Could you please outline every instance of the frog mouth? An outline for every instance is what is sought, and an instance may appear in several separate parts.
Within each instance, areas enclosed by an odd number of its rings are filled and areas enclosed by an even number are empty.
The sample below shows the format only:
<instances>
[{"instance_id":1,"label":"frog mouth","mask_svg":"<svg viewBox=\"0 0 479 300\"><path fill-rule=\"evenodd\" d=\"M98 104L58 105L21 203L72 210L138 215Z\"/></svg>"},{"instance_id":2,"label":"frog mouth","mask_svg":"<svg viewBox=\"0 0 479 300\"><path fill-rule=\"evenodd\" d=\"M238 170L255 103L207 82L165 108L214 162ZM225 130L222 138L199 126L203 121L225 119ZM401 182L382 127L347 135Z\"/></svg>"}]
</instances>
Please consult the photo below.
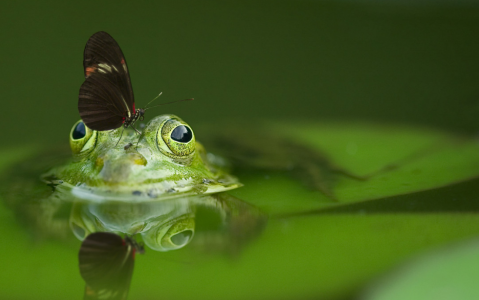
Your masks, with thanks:
<instances>
[{"instance_id":1,"label":"frog mouth","mask_svg":"<svg viewBox=\"0 0 479 300\"><path fill-rule=\"evenodd\" d=\"M160 182L129 185L121 185L94 187L83 184L74 186L66 182L60 183L56 188L59 193L65 195L64 199L80 200L96 202L112 201L139 202L160 201L169 199L193 196L223 192L243 186L234 176L226 175L220 179L222 180L196 182L191 179L184 179L179 181L165 180Z\"/></svg>"}]
</instances>

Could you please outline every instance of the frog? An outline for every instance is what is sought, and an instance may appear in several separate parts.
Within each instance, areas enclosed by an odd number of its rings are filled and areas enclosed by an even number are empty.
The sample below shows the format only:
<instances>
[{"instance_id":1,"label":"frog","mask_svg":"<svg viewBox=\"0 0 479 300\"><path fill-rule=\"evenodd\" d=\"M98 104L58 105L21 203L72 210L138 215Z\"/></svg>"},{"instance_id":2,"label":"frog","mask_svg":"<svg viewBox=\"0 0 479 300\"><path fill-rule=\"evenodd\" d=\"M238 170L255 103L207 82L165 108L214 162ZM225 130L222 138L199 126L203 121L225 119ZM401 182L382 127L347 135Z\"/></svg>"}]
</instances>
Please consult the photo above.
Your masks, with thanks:
<instances>
[{"instance_id":1,"label":"frog","mask_svg":"<svg viewBox=\"0 0 479 300\"><path fill-rule=\"evenodd\" d=\"M70 132L70 145L72 153L72 159L61 165L53 168L41 177L44 181L63 189L69 189L73 195L79 198L98 201L102 200L147 201L151 199L167 199L202 194L210 194L222 192L241 187L242 185L237 178L229 174L223 159L206 152L202 144L196 140L194 132L189 125L177 116L168 114L155 117L144 128L139 137L134 130L121 128L109 131L96 131L89 128L80 120L75 123Z\"/></svg>"},{"instance_id":2,"label":"frog","mask_svg":"<svg viewBox=\"0 0 479 300\"><path fill-rule=\"evenodd\" d=\"M147 123L138 137L136 130L121 128L108 131L96 131L89 128L79 119L70 130L69 141L72 154L71 159L43 174L42 179L49 184L57 185L59 189L68 190L78 198L100 201L104 200L145 201L152 199L164 199L203 194L213 194L238 188L242 186L241 182L231 174L231 162L238 168L282 170L291 172L315 189L320 191L331 199L336 200L332 188L334 180L333 173L339 173L353 177L350 173L336 166L323 154L316 149L312 150L305 146L277 136L265 130L261 133L259 125L252 129L245 126L240 126L242 130L228 128L215 134L213 139L206 139L215 152L207 152L202 144L198 141L192 128L178 116L170 114L156 116Z\"/></svg>"}]
</instances>

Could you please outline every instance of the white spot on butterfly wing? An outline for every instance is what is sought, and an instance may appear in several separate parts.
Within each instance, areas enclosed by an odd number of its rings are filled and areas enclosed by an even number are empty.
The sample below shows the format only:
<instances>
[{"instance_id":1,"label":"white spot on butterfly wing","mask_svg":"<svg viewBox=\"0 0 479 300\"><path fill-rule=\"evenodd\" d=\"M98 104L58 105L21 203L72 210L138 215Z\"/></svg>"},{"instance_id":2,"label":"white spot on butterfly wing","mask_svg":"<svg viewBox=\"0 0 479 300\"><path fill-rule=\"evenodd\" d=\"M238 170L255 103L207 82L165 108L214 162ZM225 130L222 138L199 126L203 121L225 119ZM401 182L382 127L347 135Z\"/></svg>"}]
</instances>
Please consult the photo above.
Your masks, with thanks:
<instances>
[{"instance_id":1,"label":"white spot on butterfly wing","mask_svg":"<svg viewBox=\"0 0 479 300\"><path fill-rule=\"evenodd\" d=\"M99 67L99 72L103 73L112 72L112 70L116 70L114 71L118 72L118 70L115 66L111 66L107 64L103 64L103 63L98 65Z\"/></svg>"},{"instance_id":2,"label":"white spot on butterfly wing","mask_svg":"<svg viewBox=\"0 0 479 300\"><path fill-rule=\"evenodd\" d=\"M131 113L129 108L124 98L122 96L122 99L126 108L127 108L128 118L131 118Z\"/></svg>"}]
</instances>

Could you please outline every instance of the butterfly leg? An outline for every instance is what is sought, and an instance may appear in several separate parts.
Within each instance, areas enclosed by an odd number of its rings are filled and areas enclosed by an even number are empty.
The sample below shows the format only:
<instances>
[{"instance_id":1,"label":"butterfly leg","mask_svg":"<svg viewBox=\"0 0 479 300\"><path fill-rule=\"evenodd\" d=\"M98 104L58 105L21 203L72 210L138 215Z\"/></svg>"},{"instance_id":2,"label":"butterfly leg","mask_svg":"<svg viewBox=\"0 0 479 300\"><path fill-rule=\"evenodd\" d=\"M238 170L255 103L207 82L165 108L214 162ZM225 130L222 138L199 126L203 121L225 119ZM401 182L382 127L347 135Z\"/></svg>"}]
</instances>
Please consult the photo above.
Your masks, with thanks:
<instances>
[{"instance_id":1,"label":"butterfly leg","mask_svg":"<svg viewBox=\"0 0 479 300\"><path fill-rule=\"evenodd\" d=\"M123 129L122 129L120 137L115 146L116 147L119 143L121 139L125 128L123 126Z\"/></svg>"},{"instance_id":2,"label":"butterfly leg","mask_svg":"<svg viewBox=\"0 0 479 300\"><path fill-rule=\"evenodd\" d=\"M136 128L132 123L131 127L135 130L137 134L141 135L142 133L138 130Z\"/></svg>"}]
</instances>

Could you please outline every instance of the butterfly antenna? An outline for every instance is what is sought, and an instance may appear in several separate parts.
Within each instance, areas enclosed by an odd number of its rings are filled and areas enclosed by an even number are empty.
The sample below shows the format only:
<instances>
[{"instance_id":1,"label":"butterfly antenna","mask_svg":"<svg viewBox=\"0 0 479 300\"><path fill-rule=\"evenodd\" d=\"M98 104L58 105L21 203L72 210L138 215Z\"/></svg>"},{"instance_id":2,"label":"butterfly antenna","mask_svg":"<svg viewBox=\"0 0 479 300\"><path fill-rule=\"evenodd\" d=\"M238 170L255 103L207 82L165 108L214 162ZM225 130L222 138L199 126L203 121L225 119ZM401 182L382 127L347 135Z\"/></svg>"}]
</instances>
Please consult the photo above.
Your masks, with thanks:
<instances>
[{"instance_id":1,"label":"butterfly antenna","mask_svg":"<svg viewBox=\"0 0 479 300\"><path fill-rule=\"evenodd\" d=\"M160 92L158 96L155 97L155 98L148 102L144 109L146 109L150 103L159 98L162 94L162 92Z\"/></svg>"},{"instance_id":2,"label":"butterfly antenna","mask_svg":"<svg viewBox=\"0 0 479 300\"><path fill-rule=\"evenodd\" d=\"M159 106L168 104L177 103L175 102L191 101L195 99L193 98L188 98L190 99L185 99L177 100L169 102L164 103L157 105L156 105L152 107L144 108L144 110L145 110Z\"/></svg>"}]
</instances>

